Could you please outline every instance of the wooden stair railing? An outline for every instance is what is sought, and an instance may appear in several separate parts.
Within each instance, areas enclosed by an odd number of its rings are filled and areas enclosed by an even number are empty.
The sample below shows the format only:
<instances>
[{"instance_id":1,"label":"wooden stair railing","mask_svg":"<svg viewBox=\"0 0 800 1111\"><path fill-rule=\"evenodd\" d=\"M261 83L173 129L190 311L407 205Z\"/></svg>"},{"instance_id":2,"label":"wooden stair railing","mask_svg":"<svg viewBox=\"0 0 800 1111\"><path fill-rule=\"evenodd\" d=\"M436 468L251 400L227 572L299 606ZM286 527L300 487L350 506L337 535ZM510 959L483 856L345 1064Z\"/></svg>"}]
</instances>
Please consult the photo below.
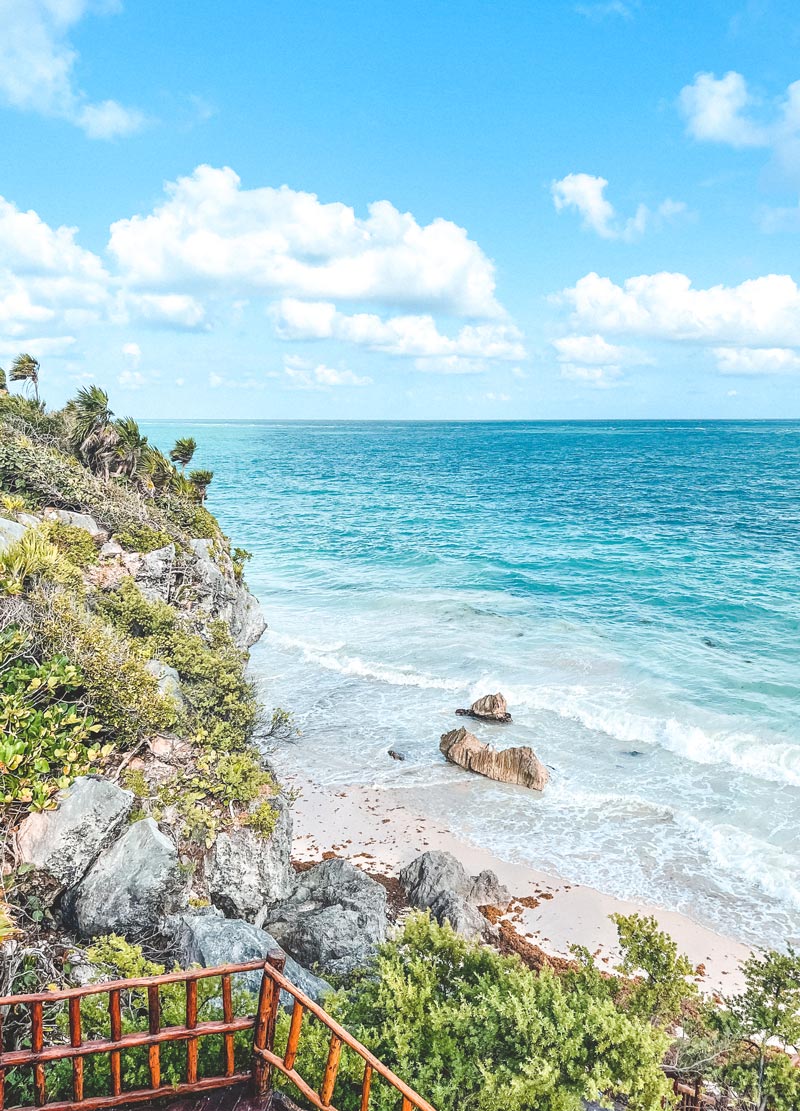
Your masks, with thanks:
<instances>
[{"instance_id":1,"label":"wooden stair railing","mask_svg":"<svg viewBox=\"0 0 800 1111\"><path fill-rule=\"evenodd\" d=\"M365 1061L361 1091L361 1111L369 1111L371 1084L376 1074L396 1090L401 1100L397 1111L435 1111L431 1105L409 1087L283 975L284 955L275 951L264 960L89 985L78 988L34 994L0 997L0 1111L97 1111L169 1097L199 1096L217 1090L246 1086L257 1106L270 1107L273 1073L277 1069L317 1110L336 1111L333 1100L342 1047L346 1045ZM311 1014L331 1032L328 1055L318 1092L294 1069L305 1013ZM100 995L108 996L110 1038L82 1040L81 999ZM261 970L263 977L255 1016L233 1016L232 976ZM165 1027L161 1026L160 986L178 983L186 984L185 1025ZM10 1008L24 1008L30 1016L30 1048L5 1050L2 1021ZM122 1033L121 993L138 989L147 994L147 1030ZM198 1021L197 981L213 977L220 978L223 1020ZM127 1091L122 1086L122 1052L147 1047L149 1085ZM34 1104L7 1106L5 1099L5 1080L8 1069L31 1068ZM84 1096L84 1060L94 1055L108 1055L110 1094ZM186 1043L185 1081L174 1084L162 1083L160 1046L179 1042ZM47 1100L47 1066L66 1059L72 1062L72 1099ZM69 1040L45 1046L44 1008L66 1002ZM222 1038L221 1070L213 1076L198 1076L199 1041L208 1037ZM281 991L291 996L293 1006L284 1056L275 1053L275 1033ZM235 1071L234 1038L238 1032L253 1029L252 1065L248 1071Z\"/></svg>"}]
</instances>

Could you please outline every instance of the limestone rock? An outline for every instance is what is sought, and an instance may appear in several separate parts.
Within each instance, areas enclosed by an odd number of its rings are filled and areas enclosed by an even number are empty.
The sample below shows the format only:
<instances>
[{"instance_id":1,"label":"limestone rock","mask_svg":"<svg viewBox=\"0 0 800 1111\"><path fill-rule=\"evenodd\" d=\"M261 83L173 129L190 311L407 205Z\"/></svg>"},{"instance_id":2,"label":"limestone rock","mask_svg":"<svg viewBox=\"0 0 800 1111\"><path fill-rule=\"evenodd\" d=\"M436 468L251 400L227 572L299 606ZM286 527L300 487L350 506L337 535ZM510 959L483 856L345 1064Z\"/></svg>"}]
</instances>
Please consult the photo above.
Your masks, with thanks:
<instances>
[{"instance_id":1,"label":"limestone rock","mask_svg":"<svg viewBox=\"0 0 800 1111\"><path fill-rule=\"evenodd\" d=\"M27 512L20 512L16 514L16 519L19 523L27 528L37 528L41 523L41 519L34 514Z\"/></svg>"},{"instance_id":2,"label":"limestone rock","mask_svg":"<svg viewBox=\"0 0 800 1111\"><path fill-rule=\"evenodd\" d=\"M265 920L277 940L301 963L319 968L328 973L345 976L368 963L387 936L386 891L381 885L345 860L330 859L298 875L296 887L289 899L274 907L266 908Z\"/></svg>"},{"instance_id":3,"label":"limestone rock","mask_svg":"<svg viewBox=\"0 0 800 1111\"><path fill-rule=\"evenodd\" d=\"M511 901L511 896L507 888L500 883L496 874L489 869L483 871L473 879L468 895L469 902L475 907L490 905L505 910Z\"/></svg>"},{"instance_id":4,"label":"limestone rock","mask_svg":"<svg viewBox=\"0 0 800 1111\"><path fill-rule=\"evenodd\" d=\"M435 901L442 893L453 892L464 897L468 895L472 885L472 881L461 863L450 852L431 850L422 854L401 870L399 878L402 886L411 905L420 909L430 908Z\"/></svg>"},{"instance_id":5,"label":"limestone rock","mask_svg":"<svg viewBox=\"0 0 800 1111\"><path fill-rule=\"evenodd\" d=\"M4 518L0 518L0 552L4 551L22 538L26 531L25 526L16 521Z\"/></svg>"},{"instance_id":6,"label":"limestone rock","mask_svg":"<svg viewBox=\"0 0 800 1111\"><path fill-rule=\"evenodd\" d=\"M81 936L86 937L112 932L135 937L155 930L165 916L180 909L185 901L186 880L181 871L175 846L158 828L155 822L148 818L136 822L108 849L100 856L79 885L68 893L67 912Z\"/></svg>"},{"instance_id":7,"label":"limestone rock","mask_svg":"<svg viewBox=\"0 0 800 1111\"><path fill-rule=\"evenodd\" d=\"M266 904L275 903L286 898L291 890L293 875L290 865L292 826L291 810L286 800L279 796L270 801L279 813L273 833L268 840L245 825L219 834L205 857L205 876L209 896L214 904L232 916L251 918Z\"/></svg>"},{"instance_id":8,"label":"limestone rock","mask_svg":"<svg viewBox=\"0 0 800 1111\"><path fill-rule=\"evenodd\" d=\"M237 647L247 649L258 640L267 626L259 603L243 584L236 581L232 562L226 551L214 552L211 541L204 539L192 539L189 544L193 555L185 570L186 582L193 596L193 609L205 613L209 619L221 619L227 623Z\"/></svg>"},{"instance_id":9,"label":"limestone rock","mask_svg":"<svg viewBox=\"0 0 800 1111\"><path fill-rule=\"evenodd\" d=\"M101 545L99 554L101 559L113 559L123 556L124 550L122 546L115 540L112 539Z\"/></svg>"},{"instance_id":10,"label":"limestone rock","mask_svg":"<svg viewBox=\"0 0 800 1111\"><path fill-rule=\"evenodd\" d=\"M479 719L505 723L511 722L512 718L508 711L506 698L500 693L486 695L477 700L467 709L457 709L456 713L463 716L468 716Z\"/></svg>"},{"instance_id":11,"label":"limestone rock","mask_svg":"<svg viewBox=\"0 0 800 1111\"><path fill-rule=\"evenodd\" d=\"M538 791L543 790L549 779L549 773L530 747L526 746L497 751L462 727L442 735L440 749L447 760L464 768L500 782L516 784Z\"/></svg>"},{"instance_id":12,"label":"limestone rock","mask_svg":"<svg viewBox=\"0 0 800 1111\"><path fill-rule=\"evenodd\" d=\"M442 925L447 921L456 933L468 940L478 940L490 936L492 931L489 923L477 909L463 897L452 891L444 891L437 896L430 908L432 917Z\"/></svg>"},{"instance_id":13,"label":"limestone rock","mask_svg":"<svg viewBox=\"0 0 800 1111\"><path fill-rule=\"evenodd\" d=\"M135 572L135 580L143 596L150 601L168 601L171 593L175 560L175 544L170 544L150 552L142 556Z\"/></svg>"},{"instance_id":14,"label":"limestone rock","mask_svg":"<svg viewBox=\"0 0 800 1111\"><path fill-rule=\"evenodd\" d=\"M70 887L79 882L101 852L113 842L127 821L134 804L133 794L100 777L88 776L77 779L69 788L59 793L57 809L29 814L22 823L17 836L20 861L46 871L65 887Z\"/></svg>"},{"instance_id":15,"label":"limestone rock","mask_svg":"<svg viewBox=\"0 0 800 1111\"><path fill-rule=\"evenodd\" d=\"M177 670L164 662L153 658L144 667L157 681L159 690L162 696L169 697L182 708L186 705L182 690L179 674Z\"/></svg>"},{"instance_id":16,"label":"limestone rock","mask_svg":"<svg viewBox=\"0 0 800 1111\"><path fill-rule=\"evenodd\" d=\"M65 524L80 528L89 533L92 538L97 541L105 541L108 537L108 532L102 528L92 516L82 513L49 507L44 510L45 519L58 521Z\"/></svg>"}]
</instances>

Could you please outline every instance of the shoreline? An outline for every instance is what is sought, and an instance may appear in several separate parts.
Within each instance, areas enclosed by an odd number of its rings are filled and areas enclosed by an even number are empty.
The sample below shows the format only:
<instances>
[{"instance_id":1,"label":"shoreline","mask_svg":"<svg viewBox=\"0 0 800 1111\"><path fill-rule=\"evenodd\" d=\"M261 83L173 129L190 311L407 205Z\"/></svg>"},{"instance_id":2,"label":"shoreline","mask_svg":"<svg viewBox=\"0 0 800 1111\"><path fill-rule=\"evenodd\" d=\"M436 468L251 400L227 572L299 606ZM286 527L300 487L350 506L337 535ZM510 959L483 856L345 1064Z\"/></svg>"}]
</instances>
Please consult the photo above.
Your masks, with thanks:
<instances>
[{"instance_id":1,"label":"shoreline","mask_svg":"<svg viewBox=\"0 0 800 1111\"><path fill-rule=\"evenodd\" d=\"M738 965L753 951L747 946L699 924L682 914L655 906L623 900L519 863L512 863L450 831L435 821L407 808L407 793L389 788L350 786L334 789L321 786L290 767L281 766L280 776L284 786L298 794L292 807L294 818L293 857L299 862L319 861L324 853L333 853L370 872L395 877L400 869L425 850L444 850L456 856L471 875L490 868L510 890L516 905L508 918L521 938L554 957L569 957L570 945L582 945L595 955L600 966L612 970L617 964L616 930L608 915L616 913L653 915L698 969L697 985L706 993L734 994L744 986Z\"/></svg>"}]
</instances>

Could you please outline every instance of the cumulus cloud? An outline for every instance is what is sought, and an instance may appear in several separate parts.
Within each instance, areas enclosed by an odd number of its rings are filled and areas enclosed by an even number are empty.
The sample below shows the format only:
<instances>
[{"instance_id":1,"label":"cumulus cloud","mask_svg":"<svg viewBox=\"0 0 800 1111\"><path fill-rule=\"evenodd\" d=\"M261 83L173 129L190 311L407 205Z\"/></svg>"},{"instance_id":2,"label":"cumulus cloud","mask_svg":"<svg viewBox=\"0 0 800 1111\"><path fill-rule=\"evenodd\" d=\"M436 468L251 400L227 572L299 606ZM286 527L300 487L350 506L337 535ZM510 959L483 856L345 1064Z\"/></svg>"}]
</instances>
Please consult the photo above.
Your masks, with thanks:
<instances>
[{"instance_id":1,"label":"cumulus cloud","mask_svg":"<svg viewBox=\"0 0 800 1111\"><path fill-rule=\"evenodd\" d=\"M332 302L306 302L291 298L285 298L273 306L271 310L277 333L282 338L292 340L335 339L391 355L436 360L436 366L441 365L440 360L517 360L526 357L521 332L511 323L488 323L462 326L453 337L442 333L431 315L410 315L385 318L369 313L344 314L338 311ZM450 362L451 369L457 364Z\"/></svg>"},{"instance_id":2,"label":"cumulus cloud","mask_svg":"<svg viewBox=\"0 0 800 1111\"><path fill-rule=\"evenodd\" d=\"M134 369L138 368L141 358L141 350L140 345L134 342L123 344L122 353L124 358L129 368Z\"/></svg>"},{"instance_id":3,"label":"cumulus cloud","mask_svg":"<svg viewBox=\"0 0 800 1111\"><path fill-rule=\"evenodd\" d=\"M462 227L439 217L425 226L384 199L369 205L367 217L356 216L353 208L340 202L322 203L315 194L297 191L286 186L245 189L233 169L204 166L166 186L167 198L150 213L116 221L111 228L109 247L127 281L152 285L180 282L224 283L227 289L259 290L314 299L379 302L394 305L418 305L468 317L491 318L503 315L495 295L494 265Z\"/></svg>"},{"instance_id":4,"label":"cumulus cloud","mask_svg":"<svg viewBox=\"0 0 800 1111\"><path fill-rule=\"evenodd\" d=\"M204 307L197 299L187 294L171 293L165 294L124 292L119 299L119 305L124 318L148 324L157 327L166 327L174 329L192 331L206 327L206 312Z\"/></svg>"},{"instance_id":5,"label":"cumulus cloud","mask_svg":"<svg viewBox=\"0 0 800 1111\"><path fill-rule=\"evenodd\" d=\"M64 119L82 129L88 138L107 139L125 136L139 130L145 122L142 113L112 100L92 102L76 83L74 70L78 55L69 40L70 31L90 10L105 7L90 0L1 0L2 34L0 38L0 97L13 107L38 113L45 116Z\"/></svg>"},{"instance_id":6,"label":"cumulus cloud","mask_svg":"<svg viewBox=\"0 0 800 1111\"><path fill-rule=\"evenodd\" d=\"M626 219L621 217L604 194L609 182L604 178L584 173L572 173L551 183L551 192L556 210L573 209L579 213L584 227L607 239L618 239L629 242L641 236L649 226L657 226L686 212L686 204L668 198L654 210L643 204L639 204L634 215Z\"/></svg>"},{"instance_id":7,"label":"cumulus cloud","mask_svg":"<svg viewBox=\"0 0 800 1111\"><path fill-rule=\"evenodd\" d=\"M301 359L290 359L285 360L285 374L293 388L307 390L317 390L343 386L354 387L364 387L372 384L372 379L366 376L360 376L347 369L338 369L322 364L314 366Z\"/></svg>"},{"instance_id":8,"label":"cumulus cloud","mask_svg":"<svg viewBox=\"0 0 800 1111\"><path fill-rule=\"evenodd\" d=\"M560 367L560 377L580 381L590 385L606 387L619 383L625 366L650 364L654 361L650 356L636 348L610 343L597 333L590 335L569 335L552 341Z\"/></svg>"},{"instance_id":9,"label":"cumulus cloud","mask_svg":"<svg viewBox=\"0 0 800 1111\"><path fill-rule=\"evenodd\" d=\"M125 369L117 376L117 383L122 389L131 390L139 389L147 384L147 379L140 371L133 369Z\"/></svg>"},{"instance_id":10,"label":"cumulus cloud","mask_svg":"<svg viewBox=\"0 0 800 1111\"><path fill-rule=\"evenodd\" d=\"M797 373L800 369L800 352L786 348L716 348L713 352L716 358L718 367L721 373L729 375L754 376L763 375Z\"/></svg>"}]
</instances>

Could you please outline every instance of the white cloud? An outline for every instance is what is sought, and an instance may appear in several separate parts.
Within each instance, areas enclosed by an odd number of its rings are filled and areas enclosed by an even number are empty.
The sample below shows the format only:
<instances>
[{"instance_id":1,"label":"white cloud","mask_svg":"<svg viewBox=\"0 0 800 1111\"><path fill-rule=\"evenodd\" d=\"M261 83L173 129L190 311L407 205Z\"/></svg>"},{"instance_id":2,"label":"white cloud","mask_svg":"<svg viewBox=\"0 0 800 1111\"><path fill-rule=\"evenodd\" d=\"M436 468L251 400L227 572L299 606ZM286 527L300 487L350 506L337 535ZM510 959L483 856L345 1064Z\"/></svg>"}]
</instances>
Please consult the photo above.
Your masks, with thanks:
<instances>
[{"instance_id":1,"label":"white cloud","mask_svg":"<svg viewBox=\"0 0 800 1111\"><path fill-rule=\"evenodd\" d=\"M121 294L120 304L124 318L129 318L149 325L174 328L180 330L197 330L206 327L206 315L204 306L195 298L187 294L171 293L167 294L141 293L126 293Z\"/></svg>"},{"instance_id":2,"label":"white cloud","mask_svg":"<svg viewBox=\"0 0 800 1111\"><path fill-rule=\"evenodd\" d=\"M285 374L294 388L306 390L316 390L342 386L357 387L364 387L372 384L372 379L365 376L359 376L347 369L342 370L330 367L324 364L318 364L315 368L301 359L288 358L285 363Z\"/></svg>"},{"instance_id":3,"label":"white cloud","mask_svg":"<svg viewBox=\"0 0 800 1111\"><path fill-rule=\"evenodd\" d=\"M607 179L584 173L572 173L551 183L551 192L556 210L560 212L568 208L574 208L580 215L584 227L607 239L619 239L629 242L641 236L649 226L657 226L686 212L686 204L667 198L654 211L644 204L639 204L634 215L626 219L621 218L605 194L608 183Z\"/></svg>"},{"instance_id":4,"label":"white cloud","mask_svg":"<svg viewBox=\"0 0 800 1111\"><path fill-rule=\"evenodd\" d=\"M511 401L510 395L503 393L498 393L490 390L483 395L486 400L494 402L507 403Z\"/></svg>"},{"instance_id":5,"label":"white cloud","mask_svg":"<svg viewBox=\"0 0 800 1111\"><path fill-rule=\"evenodd\" d=\"M552 341L560 362L600 366L617 365L633 365L653 362L650 357L637 349L611 344L598 334L592 335L573 335L560 338Z\"/></svg>"},{"instance_id":6,"label":"white cloud","mask_svg":"<svg viewBox=\"0 0 800 1111\"><path fill-rule=\"evenodd\" d=\"M786 348L717 348L713 351L720 372L729 375L764 375L796 373L800 370L800 355L798 351Z\"/></svg>"},{"instance_id":7,"label":"white cloud","mask_svg":"<svg viewBox=\"0 0 800 1111\"><path fill-rule=\"evenodd\" d=\"M1 0L2 34L0 38L0 96L8 104L19 109L33 111L45 116L65 119L82 129L89 138L108 139L128 135L140 129L145 122L143 115L112 100L92 103L75 82L74 70L78 55L68 40L70 31L91 10L110 6L93 3L89 0Z\"/></svg>"},{"instance_id":8,"label":"white cloud","mask_svg":"<svg viewBox=\"0 0 800 1111\"><path fill-rule=\"evenodd\" d=\"M574 8L576 12L595 22L599 22L610 17L621 17L625 19L632 18L635 10L638 6L637 0L596 0L598 2L577 4Z\"/></svg>"},{"instance_id":9,"label":"white cloud","mask_svg":"<svg viewBox=\"0 0 800 1111\"><path fill-rule=\"evenodd\" d=\"M394 356L412 357L417 359L454 360L518 360L526 357L521 332L511 323L488 323L462 326L453 337L441 333L433 317L429 314L391 317L384 319L375 314L360 313L348 315L338 311L332 302L304 302L286 297L273 306L271 312L279 337L290 340L335 339Z\"/></svg>"},{"instance_id":10,"label":"white cloud","mask_svg":"<svg viewBox=\"0 0 800 1111\"><path fill-rule=\"evenodd\" d=\"M137 370L131 369L125 369L117 376L117 383L122 389L133 390L141 388L147 384L147 380L143 374Z\"/></svg>"},{"instance_id":11,"label":"white cloud","mask_svg":"<svg viewBox=\"0 0 800 1111\"><path fill-rule=\"evenodd\" d=\"M340 202L322 203L315 194L295 191L287 186L244 189L234 170L203 165L188 176L166 185L167 198L150 214L117 221L111 228L109 248L127 280L142 284L189 282L224 283L225 287L268 291L314 299L325 298L423 306L459 315L489 318L503 315L495 296L494 265L461 227L440 217L422 227L410 213L401 213L387 200L369 205L367 218L357 217L352 208Z\"/></svg>"},{"instance_id":12,"label":"white cloud","mask_svg":"<svg viewBox=\"0 0 800 1111\"><path fill-rule=\"evenodd\" d=\"M736 286L717 285L706 289L695 289L689 277L681 273L662 272L628 278L621 285L591 272L554 299L571 306L573 324L577 330L615 336L645 337L669 341L761 347L800 346L800 289L789 275L772 274L745 281Z\"/></svg>"},{"instance_id":13,"label":"white cloud","mask_svg":"<svg viewBox=\"0 0 800 1111\"><path fill-rule=\"evenodd\" d=\"M570 364L563 364L560 370L560 376L565 379L572 380L597 388L609 388L618 384L622 373L620 366L610 366L604 367L598 366L586 367Z\"/></svg>"},{"instance_id":14,"label":"white cloud","mask_svg":"<svg viewBox=\"0 0 800 1111\"><path fill-rule=\"evenodd\" d=\"M139 345L134 342L123 344L122 353L130 369L137 369L141 360L141 349Z\"/></svg>"}]
</instances>

